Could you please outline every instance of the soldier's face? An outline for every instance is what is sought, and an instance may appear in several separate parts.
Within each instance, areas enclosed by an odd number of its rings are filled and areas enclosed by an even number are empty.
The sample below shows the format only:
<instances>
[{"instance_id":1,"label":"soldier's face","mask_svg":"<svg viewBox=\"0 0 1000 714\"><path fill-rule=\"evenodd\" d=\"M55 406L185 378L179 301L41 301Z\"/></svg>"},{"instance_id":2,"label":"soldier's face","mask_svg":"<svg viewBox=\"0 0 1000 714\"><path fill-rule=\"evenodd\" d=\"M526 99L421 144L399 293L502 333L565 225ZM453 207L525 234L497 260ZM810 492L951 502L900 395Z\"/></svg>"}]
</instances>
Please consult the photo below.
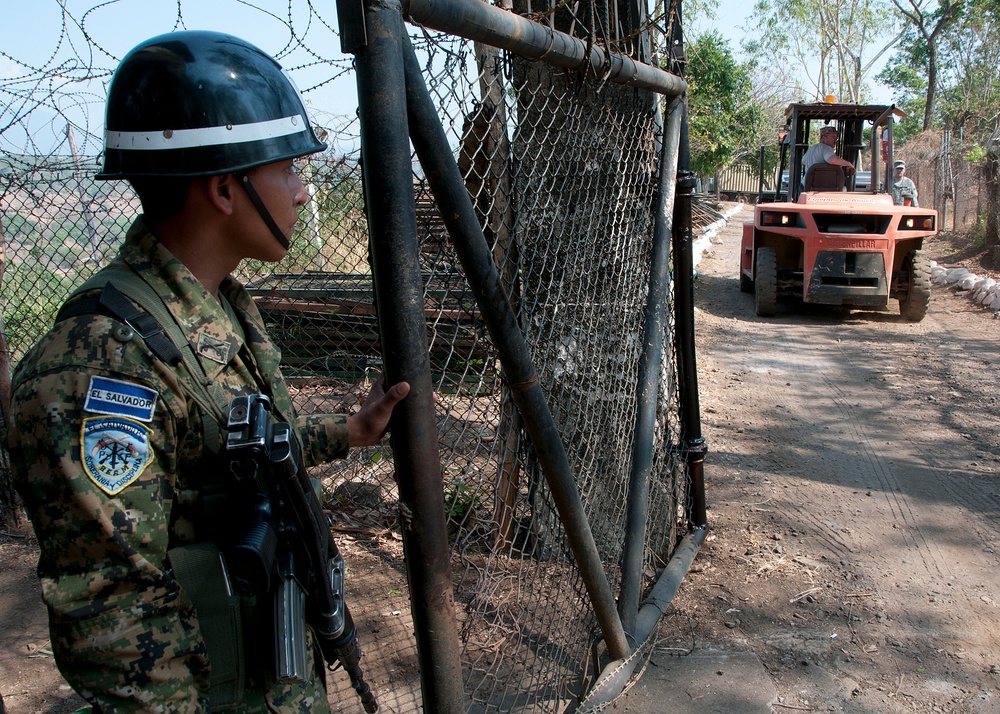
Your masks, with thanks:
<instances>
[{"instance_id":1,"label":"soldier's face","mask_svg":"<svg viewBox=\"0 0 1000 714\"><path fill-rule=\"evenodd\" d=\"M277 226L290 242L298 217L298 207L304 205L309 196L296 171L293 161L290 159L253 168L247 172L250 180ZM262 255L255 251L251 257L267 260L280 260L284 255L286 249L280 244L257 214L256 210L251 206L250 210L259 223L260 230L255 232L253 243L265 249ZM262 245L256 234L267 236L268 241Z\"/></svg>"}]
</instances>

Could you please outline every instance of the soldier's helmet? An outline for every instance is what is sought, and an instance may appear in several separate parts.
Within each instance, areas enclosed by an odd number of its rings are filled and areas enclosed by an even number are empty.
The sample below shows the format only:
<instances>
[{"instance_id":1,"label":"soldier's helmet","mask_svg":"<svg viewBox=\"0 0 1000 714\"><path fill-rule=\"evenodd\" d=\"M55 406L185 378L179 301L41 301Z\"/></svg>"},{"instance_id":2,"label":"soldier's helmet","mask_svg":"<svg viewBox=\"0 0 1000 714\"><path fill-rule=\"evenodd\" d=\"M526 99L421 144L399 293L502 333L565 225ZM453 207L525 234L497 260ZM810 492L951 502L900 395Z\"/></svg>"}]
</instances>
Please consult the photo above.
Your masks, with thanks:
<instances>
[{"instance_id":1,"label":"soldier's helmet","mask_svg":"<svg viewBox=\"0 0 1000 714\"><path fill-rule=\"evenodd\" d=\"M325 148L312 129L300 93L278 62L253 44L224 33L205 31L180 31L154 37L136 46L123 58L111 81L106 108L104 163L97 179L121 179L145 177L190 177L224 174L321 151Z\"/></svg>"}]
</instances>

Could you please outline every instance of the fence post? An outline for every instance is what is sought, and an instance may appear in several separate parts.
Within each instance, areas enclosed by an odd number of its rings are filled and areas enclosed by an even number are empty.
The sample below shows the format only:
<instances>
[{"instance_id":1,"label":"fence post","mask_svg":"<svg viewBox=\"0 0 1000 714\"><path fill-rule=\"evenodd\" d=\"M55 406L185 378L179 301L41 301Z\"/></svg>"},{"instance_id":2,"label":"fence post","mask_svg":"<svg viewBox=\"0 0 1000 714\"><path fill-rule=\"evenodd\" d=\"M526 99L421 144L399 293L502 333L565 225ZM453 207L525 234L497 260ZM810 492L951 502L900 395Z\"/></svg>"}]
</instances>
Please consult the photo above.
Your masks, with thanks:
<instances>
[{"instance_id":1,"label":"fence post","mask_svg":"<svg viewBox=\"0 0 1000 714\"><path fill-rule=\"evenodd\" d=\"M398 0L379 0L366 4L363 29L352 28L363 41L355 48L365 196L370 236L370 255L387 385L407 380L412 391L394 410L390 434L394 458L404 550L417 649L424 712L458 714L465 711L460 652L450 572L451 551L449 546L423 298L407 120L403 43L408 41Z\"/></svg>"},{"instance_id":2,"label":"fence post","mask_svg":"<svg viewBox=\"0 0 1000 714\"><path fill-rule=\"evenodd\" d=\"M696 366L694 320L692 225L691 221L692 199L695 180L690 170L685 116L681 136L677 195L675 205L673 239L676 282L675 287L675 339L677 354L680 406L684 443L688 464L690 502L687 515L692 526L700 528L707 525L707 512L704 489L703 467L708 447L701 431L700 407Z\"/></svg>"},{"instance_id":3,"label":"fence post","mask_svg":"<svg viewBox=\"0 0 1000 714\"><path fill-rule=\"evenodd\" d=\"M642 576L648 508L649 480L652 469L653 444L660 382L659 378L668 310L670 247L676 186L678 146L683 99L677 98L665 109L664 132L659 165L659 180L645 320L644 348L639 363L637 416L633 439L618 610L626 633L635 638Z\"/></svg>"}]
</instances>

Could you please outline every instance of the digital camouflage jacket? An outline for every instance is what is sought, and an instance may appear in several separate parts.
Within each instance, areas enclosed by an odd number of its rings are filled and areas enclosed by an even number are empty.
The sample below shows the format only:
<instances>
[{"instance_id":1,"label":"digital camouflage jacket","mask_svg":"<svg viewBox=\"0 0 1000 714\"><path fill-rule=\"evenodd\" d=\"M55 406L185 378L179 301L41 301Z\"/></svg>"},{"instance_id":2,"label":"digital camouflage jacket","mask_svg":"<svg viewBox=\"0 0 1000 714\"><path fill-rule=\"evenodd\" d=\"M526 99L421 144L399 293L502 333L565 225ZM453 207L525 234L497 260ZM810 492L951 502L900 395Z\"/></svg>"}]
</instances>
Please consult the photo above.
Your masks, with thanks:
<instances>
[{"instance_id":1,"label":"digital camouflage jacket","mask_svg":"<svg viewBox=\"0 0 1000 714\"><path fill-rule=\"evenodd\" d=\"M49 613L52 648L60 670L70 684L99 711L204 711L211 665L191 600L173 576L167 550L204 539L207 525L199 494L208 466L203 412L193 400L184 365L171 366L157 359L127 325L107 316L83 314L60 321L18 364L12 384L12 425L9 444L16 481L41 546L38 572ZM146 279L181 326L207 376L232 396L264 391L272 397L276 417L297 426L307 467L346 455L348 444L346 417L332 414L297 418L279 367L280 353L268 337L260 315L247 291L233 278L226 278L220 290L231 309L221 304L138 220L128 233L118 258ZM327 704L321 665L311 683L295 686L270 685L263 673L250 671L242 711L325 711Z\"/></svg>"}]
</instances>

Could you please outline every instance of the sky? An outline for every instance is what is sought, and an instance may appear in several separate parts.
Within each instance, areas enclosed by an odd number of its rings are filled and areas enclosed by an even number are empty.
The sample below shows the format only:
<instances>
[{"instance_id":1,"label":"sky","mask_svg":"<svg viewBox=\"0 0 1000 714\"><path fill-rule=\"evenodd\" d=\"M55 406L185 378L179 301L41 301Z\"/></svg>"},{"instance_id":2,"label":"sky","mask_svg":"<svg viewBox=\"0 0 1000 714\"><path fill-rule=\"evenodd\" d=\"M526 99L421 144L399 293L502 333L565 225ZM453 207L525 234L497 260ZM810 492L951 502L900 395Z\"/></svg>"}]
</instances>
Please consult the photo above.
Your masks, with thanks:
<instances>
[{"instance_id":1,"label":"sky","mask_svg":"<svg viewBox=\"0 0 1000 714\"><path fill-rule=\"evenodd\" d=\"M307 2L278 0L181 0L182 24L178 20L178 0L3 0L4 8L0 31L0 130L7 126L19 103L3 88L13 87L22 92L30 88L39 75L33 68L59 68L66 79L82 76L81 65L106 69L105 77L71 93L63 92L58 101L61 110L78 126L74 131L80 154L93 155L100 151L94 140L102 134L103 108L109 75L128 50L147 38L177 29L209 29L237 35L278 58L294 79L309 104L323 107L334 114L353 115L357 106L354 78L348 76L317 89L313 87L350 67L350 58L341 53L336 24L335 0L313 0L313 4L324 9L325 16L310 15ZM38 148L65 141L66 122L55 112L40 111L29 129ZM318 49L326 63L302 50L286 53L291 38L286 22L291 4L293 25L306 39L307 46ZM0 135L0 150L19 151L21 145L28 144L23 132L10 129ZM61 4L72 18L64 35ZM90 55L84 33L101 49ZM46 86L37 86L34 97L44 96ZM57 78L56 86L65 81Z\"/></svg>"},{"instance_id":2,"label":"sky","mask_svg":"<svg viewBox=\"0 0 1000 714\"><path fill-rule=\"evenodd\" d=\"M0 150L29 153L32 141L39 150L58 145L67 152L66 123L55 111L34 113L29 138L14 128L4 129L21 106L4 88L27 89L39 75L28 68L60 68L66 80L80 75L79 65L91 65L107 70L104 78L90 83L86 90L59 96L59 107L76 125L74 132L80 154L97 155L103 120L103 102L110 73L127 50L149 37L176 29L206 29L228 32L248 40L279 59L290 72L310 105L324 108L333 115L320 121L338 122L337 117L354 115L357 103L354 79L350 76L324 84L331 75L341 73L350 66L350 58L340 53L336 27L336 0L311 0L321 14L311 13L305 0L72 0L6 0L0 30L0 131ZM714 27L728 40L737 58L752 3L745 0L719 0L715 19L693 23L687 33ZM318 58L300 50L287 53L290 37L286 23L291 7L293 26L322 57ZM84 31L101 50L88 55ZM63 33L63 6L70 17L68 31ZM46 87L35 87L35 97ZM888 101L888 97L875 96L878 101Z\"/></svg>"}]
</instances>

